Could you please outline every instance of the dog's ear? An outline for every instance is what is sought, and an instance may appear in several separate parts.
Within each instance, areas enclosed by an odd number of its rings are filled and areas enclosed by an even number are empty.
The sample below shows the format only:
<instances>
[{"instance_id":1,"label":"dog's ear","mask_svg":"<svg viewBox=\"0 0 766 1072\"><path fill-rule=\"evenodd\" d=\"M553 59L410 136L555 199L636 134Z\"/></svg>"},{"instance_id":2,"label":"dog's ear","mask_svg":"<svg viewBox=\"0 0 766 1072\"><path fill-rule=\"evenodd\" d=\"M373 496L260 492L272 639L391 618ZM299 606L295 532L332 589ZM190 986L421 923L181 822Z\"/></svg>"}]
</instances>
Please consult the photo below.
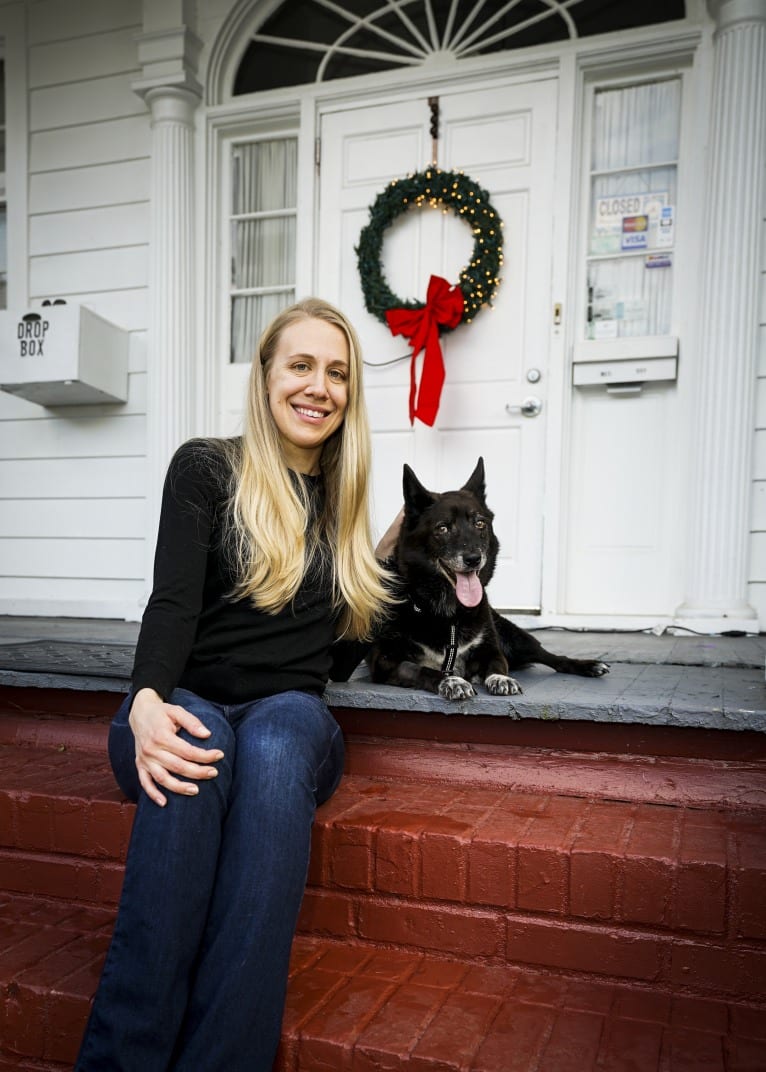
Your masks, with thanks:
<instances>
[{"instance_id":1,"label":"dog's ear","mask_svg":"<svg viewBox=\"0 0 766 1072\"><path fill-rule=\"evenodd\" d=\"M477 464L471 476L462 489L468 491L484 503L486 497L485 476L483 457L479 457Z\"/></svg>"},{"instance_id":2,"label":"dog's ear","mask_svg":"<svg viewBox=\"0 0 766 1072\"><path fill-rule=\"evenodd\" d=\"M403 490L405 509L405 516L418 515L435 501L435 496L422 485L410 467L404 463L403 470Z\"/></svg>"}]
</instances>

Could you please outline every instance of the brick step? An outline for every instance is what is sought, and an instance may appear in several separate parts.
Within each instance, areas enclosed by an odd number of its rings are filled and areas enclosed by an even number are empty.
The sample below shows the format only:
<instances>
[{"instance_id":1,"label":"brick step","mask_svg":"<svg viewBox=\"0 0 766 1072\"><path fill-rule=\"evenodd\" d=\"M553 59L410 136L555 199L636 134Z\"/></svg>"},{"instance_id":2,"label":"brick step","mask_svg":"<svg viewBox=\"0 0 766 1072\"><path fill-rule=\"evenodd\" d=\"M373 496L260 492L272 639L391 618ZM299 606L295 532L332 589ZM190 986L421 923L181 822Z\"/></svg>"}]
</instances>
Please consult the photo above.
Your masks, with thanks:
<instances>
[{"instance_id":1,"label":"brick step","mask_svg":"<svg viewBox=\"0 0 766 1072\"><path fill-rule=\"evenodd\" d=\"M766 882L766 833L761 815L737 810L673 807L520 792L511 789L374 779L351 774L316 818L309 883L300 923L303 931L345 940L366 940L429 952L616 976L748 1000L766 993L766 918L762 898ZM0 757L0 889L112 907L117 905L134 806L122 800L102 755L5 746Z\"/></svg>"},{"instance_id":2,"label":"brick step","mask_svg":"<svg viewBox=\"0 0 766 1072\"><path fill-rule=\"evenodd\" d=\"M674 994L657 988L551 972L409 950L382 948L367 942L342 943L328 938L299 936L295 940L281 1049L274 1072L399 1072L514 1072L545 1072L639 1069L643 1072L741 1072L763 1068L766 1057L766 1019L762 1005ZM0 1072L57 1072L74 1061L107 944L113 913L88 906L0 893L0 932L4 941L0 967Z\"/></svg>"}]
</instances>

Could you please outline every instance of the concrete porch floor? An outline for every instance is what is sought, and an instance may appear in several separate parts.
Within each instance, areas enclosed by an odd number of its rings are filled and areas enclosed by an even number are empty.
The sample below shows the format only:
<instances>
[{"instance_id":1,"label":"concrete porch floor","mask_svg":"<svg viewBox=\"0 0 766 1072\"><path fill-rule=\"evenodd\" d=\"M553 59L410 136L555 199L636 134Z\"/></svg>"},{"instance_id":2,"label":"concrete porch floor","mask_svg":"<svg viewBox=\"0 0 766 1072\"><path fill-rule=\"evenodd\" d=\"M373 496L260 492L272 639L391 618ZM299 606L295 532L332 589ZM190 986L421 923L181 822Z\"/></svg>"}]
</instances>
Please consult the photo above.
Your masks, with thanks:
<instances>
[{"instance_id":1,"label":"concrete porch floor","mask_svg":"<svg viewBox=\"0 0 766 1072\"><path fill-rule=\"evenodd\" d=\"M453 704L430 694L371 684L362 666L349 683L330 683L326 697L331 706L375 710L454 713L516 719L572 720L766 732L766 635L734 637L687 635L657 635L643 632L569 632L558 628L536 632L544 646L560 653L602 659L610 664L612 672L601 680L562 675L540 666L514 672L524 692L515 697L494 697L481 690L475 699ZM138 623L93 619L0 617L0 685L6 685L121 692L127 691Z\"/></svg>"}]
</instances>

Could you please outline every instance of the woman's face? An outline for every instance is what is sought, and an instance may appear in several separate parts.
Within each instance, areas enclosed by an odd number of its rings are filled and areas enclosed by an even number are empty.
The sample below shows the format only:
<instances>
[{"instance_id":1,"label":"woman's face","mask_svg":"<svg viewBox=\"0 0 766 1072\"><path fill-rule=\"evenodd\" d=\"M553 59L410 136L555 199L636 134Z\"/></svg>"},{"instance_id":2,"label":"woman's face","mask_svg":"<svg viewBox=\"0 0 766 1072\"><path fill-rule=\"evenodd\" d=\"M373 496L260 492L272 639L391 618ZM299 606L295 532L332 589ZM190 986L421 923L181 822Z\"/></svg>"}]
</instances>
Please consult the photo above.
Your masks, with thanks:
<instances>
[{"instance_id":1,"label":"woman's face","mask_svg":"<svg viewBox=\"0 0 766 1072\"><path fill-rule=\"evenodd\" d=\"M282 331L266 374L269 407L278 431L287 464L295 471L307 474L318 473L323 444L343 423L348 402L349 348L343 331L334 325L316 318L305 318L288 326Z\"/></svg>"}]
</instances>

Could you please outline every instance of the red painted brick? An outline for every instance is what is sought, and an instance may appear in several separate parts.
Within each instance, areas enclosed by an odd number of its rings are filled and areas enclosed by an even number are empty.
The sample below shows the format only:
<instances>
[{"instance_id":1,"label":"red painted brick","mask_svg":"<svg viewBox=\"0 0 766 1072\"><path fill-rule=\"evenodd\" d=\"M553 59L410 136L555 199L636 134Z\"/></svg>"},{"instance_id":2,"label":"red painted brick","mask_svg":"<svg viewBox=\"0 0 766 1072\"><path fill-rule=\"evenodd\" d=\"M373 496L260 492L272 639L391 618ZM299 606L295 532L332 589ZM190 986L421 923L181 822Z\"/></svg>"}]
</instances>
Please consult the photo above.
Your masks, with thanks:
<instances>
[{"instance_id":1,"label":"red painted brick","mask_svg":"<svg viewBox=\"0 0 766 1072\"><path fill-rule=\"evenodd\" d=\"M726 1072L727 1066L724 1053L723 1041L721 1037L708 1033L677 1029L666 1032L663 1039L662 1054L667 1067L674 1072Z\"/></svg>"},{"instance_id":2,"label":"red painted brick","mask_svg":"<svg viewBox=\"0 0 766 1072\"><path fill-rule=\"evenodd\" d=\"M603 1029L603 1018L597 1014L564 1010L556 1017L552 1033L536 1068L536 1072L582 1072L596 1066L596 1061Z\"/></svg>"},{"instance_id":3,"label":"red painted brick","mask_svg":"<svg viewBox=\"0 0 766 1072\"><path fill-rule=\"evenodd\" d=\"M328 883L342 888L372 890L373 865L372 850L374 830L356 825L334 825L328 831L326 876Z\"/></svg>"},{"instance_id":4,"label":"red painted brick","mask_svg":"<svg viewBox=\"0 0 766 1072\"><path fill-rule=\"evenodd\" d=\"M468 899L473 903L512 908L516 905L517 850L518 842L528 828L532 818L527 808L521 809L516 805L513 811L498 810L478 824L469 852ZM541 802L534 808L534 814L538 814L542 806Z\"/></svg>"},{"instance_id":5,"label":"red painted brick","mask_svg":"<svg viewBox=\"0 0 766 1072\"><path fill-rule=\"evenodd\" d=\"M309 889L305 891L298 922L299 932L343 938L351 937L356 933L355 922L355 902L349 897L314 889Z\"/></svg>"},{"instance_id":6,"label":"red painted brick","mask_svg":"<svg viewBox=\"0 0 766 1072\"><path fill-rule=\"evenodd\" d=\"M763 1002L766 991L766 950L718 945L677 941L672 946L669 982L674 985L681 985L699 992L724 995L735 998Z\"/></svg>"},{"instance_id":7,"label":"red painted brick","mask_svg":"<svg viewBox=\"0 0 766 1072\"><path fill-rule=\"evenodd\" d=\"M426 898L455 901L465 901L467 896L468 874L468 850L474 830L473 824L448 816L442 815L435 818L422 835L420 843L421 869L421 895Z\"/></svg>"},{"instance_id":8,"label":"red painted brick","mask_svg":"<svg viewBox=\"0 0 766 1072\"><path fill-rule=\"evenodd\" d=\"M556 1016L554 1010L540 1006L517 1004L501 1008L488 1030L471 1065L471 1072L496 1072L501 1068L506 1072L527 1072L531 1068L539 1068L538 1062L551 1034Z\"/></svg>"},{"instance_id":9,"label":"red painted brick","mask_svg":"<svg viewBox=\"0 0 766 1072\"><path fill-rule=\"evenodd\" d=\"M509 917L508 924L507 955L509 961L633 979L654 980L658 978L662 961L662 943L655 938L613 928L597 928L570 922L544 921L533 922L517 917Z\"/></svg>"},{"instance_id":10,"label":"red painted brick","mask_svg":"<svg viewBox=\"0 0 766 1072\"><path fill-rule=\"evenodd\" d=\"M300 1067L320 1072L335 1072L350 1067L350 1057L357 1039L392 991L392 985L384 981L363 976L356 976L334 989L317 1014L304 1023L301 1029L298 1051Z\"/></svg>"},{"instance_id":11,"label":"red painted brick","mask_svg":"<svg viewBox=\"0 0 766 1072\"><path fill-rule=\"evenodd\" d=\"M723 1035L727 1033L729 1018L729 1009L725 1002L715 1000L677 995L672 1000L670 1024L674 1027L706 1031ZM759 1010L758 1016L759 1020L764 1021L763 1011Z\"/></svg>"},{"instance_id":12,"label":"red painted brick","mask_svg":"<svg viewBox=\"0 0 766 1072\"><path fill-rule=\"evenodd\" d=\"M408 809L389 814L377 833L375 859L375 887L380 892L411 896L419 896L420 854L420 837L433 819L428 812Z\"/></svg>"},{"instance_id":13,"label":"red painted brick","mask_svg":"<svg viewBox=\"0 0 766 1072\"><path fill-rule=\"evenodd\" d=\"M572 821L565 817L544 817L533 819L525 834L520 837L517 851L518 869L517 908L562 914L566 913L568 905L569 869L569 852L572 836Z\"/></svg>"},{"instance_id":14,"label":"red painted brick","mask_svg":"<svg viewBox=\"0 0 766 1072\"><path fill-rule=\"evenodd\" d=\"M621 892L617 916L621 921L665 925L669 922L679 837L678 818L672 809L645 806L637 808L633 827L628 838L621 868Z\"/></svg>"},{"instance_id":15,"label":"red painted brick","mask_svg":"<svg viewBox=\"0 0 766 1072\"><path fill-rule=\"evenodd\" d=\"M352 1067L354 1072L379 1072L383 1069L394 1069L405 1065L427 1026L432 1020L445 1000L445 991L412 983L404 983L393 993L360 1034L355 1046Z\"/></svg>"},{"instance_id":16,"label":"red painted brick","mask_svg":"<svg viewBox=\"0 0 766 1072\"><path fill-rule=\"evenodd\" d=\"M575 916L593 919L614 919L617 881L624 841L635 809L617 804L596 803L592 805L584 817L575 836L572 846L570 864L569 910Z\"/></svg>"},{"instance_id":17,"label":"red painted brick","mask_svg":"<svg viewBox=\"0 0 766 1072\"><path fill-rule=\"evenodd\" d=\"M502 918L492 913L478 910L464 911L413 902L407 903L377 902L366 900L359 908L359 936L369 940L469 957L495 957L502 951L504 928Z\"/></svg>"},{"instance_id":18,"label":"red painted brick","mask_svg":"<svg viewBox=\"0 0 766 1072\"><path fill-rule=\"evenodd\" d=\"M339 973L329 972L312 965L310 970L299 972L291 978L288 988L283 1019L283 1034L296 1035L304 1023L316 1015L319 1009L327 1002L334 991L344 984L345 976Z\"/></svg>"},{"instance_id":19,"label":"red painted brick","mask_svg":"<svg viewBox=\"0 0 766 1072\"><path fill-rule=\"evenodd\" d=\"M727 1055L727 1072L762 1072L766 1065L766 1046L761 1040L739 1039L735 1038L729 1042L729 1051Z\"/></svg>"},{"instance_id":20,"label":"red painted brick","mask_svg":"<svg viewBox=\"0 0 766 1072\"><path fill-rule=\"evenodd\" d=\"M738 936L761 939L766 938L766 833L758 829L745 828L736 831L736 853L737 861L733 877L734 892L733 901L733 914L735 930Z\"/></svg>"},{"instance_id":21,"label":"red painted brick","mask_svg":"<svg viewBox=\"0 0 766 1072\"><path fill-rule=\"evenodd\" d=\"M498 999L481 995L461 993L450 995L429 1024L412 1052L409 1067L414 1072L433 1072L445 1070L460 1070L473 1067L471 1061L480 1046L500 1008Z\"/></svg>"},{"instance_id":22,"label":"red painted brick","mask_svg":"<svg viewBox=\"0 0 766 1072\"><path fill-rule=\"evenodd\" d=\"M600 1066L612 1072L659 1072L663 1030L660 1025L643 1022L615 1019L608 1022L607 1034L602 1043L599 1055Z\"/></svg>"}]
</instances>

